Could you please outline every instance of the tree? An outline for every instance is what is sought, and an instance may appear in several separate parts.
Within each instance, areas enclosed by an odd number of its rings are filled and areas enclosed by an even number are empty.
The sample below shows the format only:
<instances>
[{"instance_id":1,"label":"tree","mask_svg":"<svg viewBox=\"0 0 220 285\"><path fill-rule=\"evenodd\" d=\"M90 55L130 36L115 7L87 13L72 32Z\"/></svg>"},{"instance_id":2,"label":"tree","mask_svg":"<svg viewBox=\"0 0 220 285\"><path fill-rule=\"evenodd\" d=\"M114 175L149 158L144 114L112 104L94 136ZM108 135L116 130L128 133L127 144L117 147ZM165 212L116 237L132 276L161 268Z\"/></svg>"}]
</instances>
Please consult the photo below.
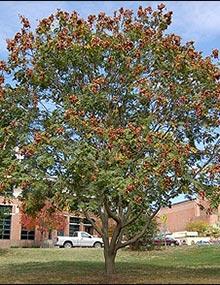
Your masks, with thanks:
<instances>
[{"instance_id":1,"label":"tree","mask_svg":"<svg viewBox=\"0 0 220 285\"><path fill-rule=\"evenodd\" d=\"M210 236L216 239L220 237L220 228L216 226L210 225L207 227L207 229L205 233L207 236Z\"/></svg>"},{"instance_id":2,"label":"tree","mask_svg":"<svg viewBox=\"0 0 220 285\"><path fill-rule=\"evenodd\" d=\"M172 11L165 11L165 5L159 4L157 10L139 7L136 17L132 11L122 8L111 17L102 12L97 15L90 15L85 21L74 11L70 13L59 10L47 18L41 20L36 29L32 32L28 19L21 17L22 28L8 44L9 56L4 73L13 78L14 85L2 85L5 93L2 103L9 102L19 111L15 119L23 130L22 136L18 131L15 142L23 158L18 164L19 176L14 180L23 190L23 197L29 201L33 209L40 209L46 196L58 206L71 210L81 210L103 239L106 270L108 275L115 272L115 259L118 250L137 241L146 231L148 223L130 239L122 243L123 232L143 215L149 223L157 214L161 206L169 205L171 199L182 193L192 195L201 190L211 193L219 191L219 159L217 155L219 148L219 117L220 71L217 64L218 50L214 49L211 56L204 57L195 48L193 42L182 43L180 36L173 34L166 34L166 29L171 24ZM91 212L101 219L101 228L90 217ZM108 228L113 219L115 226L110 240ZM15 177L12 171L11 176L10 180ZM25 110L24 117L20 110Z\"/></svg>"},{"instance_id":3,"label":"tree","mask_svg":"<svg viewBox=\"0 0 220 285\"><path fill-rule=\"evenodd\" d=\"M208 229L209 224L207 222L201 220L197 221L191 222L186 225L186 230L189 231L194 231L199 232L197 233L201 236L204 236L206 232Z\"/></svg>"},{"instance_id":4,"label":"tree","mask_svg":"<svg viewBox=\"0 0 220 285\"><path fill-rule=\"evenodd\" d=\"M22 205L21 210L21 222L22 226L28 230L33 230L36 228L40 231L41 235L41 241L43 241L46 235L48 235L53 231L51 230L56 230L60 231L64 229L67 223L67 219L65 217L63 213L55 209L53 205L50 202L46 201L44 207L37 213L33 216L30 213L29 215L27 209L25 209L25 203Z\"/></svg>"}]
</instances>

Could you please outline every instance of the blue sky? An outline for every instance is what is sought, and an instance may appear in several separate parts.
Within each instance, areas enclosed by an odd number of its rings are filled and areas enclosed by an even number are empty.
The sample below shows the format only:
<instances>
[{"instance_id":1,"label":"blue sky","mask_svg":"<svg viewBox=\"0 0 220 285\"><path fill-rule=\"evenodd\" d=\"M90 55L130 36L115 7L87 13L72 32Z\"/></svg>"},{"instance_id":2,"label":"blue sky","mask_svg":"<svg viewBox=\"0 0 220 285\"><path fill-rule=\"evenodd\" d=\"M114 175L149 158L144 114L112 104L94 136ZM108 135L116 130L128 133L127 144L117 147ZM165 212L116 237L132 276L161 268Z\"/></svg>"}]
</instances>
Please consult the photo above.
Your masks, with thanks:
<instances>
[{"instance_id":1,"label":"blue sky","mask_svg":"<svg viewBox=\"0 0 220 285\"><path fill-rule=\"evenodd\" d=\"M184 42L191 40L195 41L195 46L199 51L203 51L203 55L209 55L214 48L220 48L220 15L220 2L210 1L1 1L0 4L1 13L0 20L0 59L4 59L7 55L6 44L6 38L12 38L16 32L20 29L19 14L28 18L31 22L33 29L37 24L38 20L48 16L59 8L68 11L76 10L81 17L85 18L90 14L96 14L103 11L112 16L114 11L122 7L132 9L135 11L141 5L144 7L150 6L155 9L161 2L165 4L167 11L173 11L173 18L172 23L168 31L180 35ZM183 196L179 198L174 199L175 202L182 200Z\"/></svg>"},{"instance_id":2,"label":"blue sky","mask_svg":"<svg viewBox=\"0 0 220 285\"><path fill-rule=\"evenodd\" d=\"M140 4L144 7L151 6L154 8L161 2L165 3L167 10L171 10L174 12L173 16L173 20L169 31L177 33L182 37L183 41L194 40L196 44L196 49L203 51L205 55L209 54L213 48L219 48L220 26L220 2L210 1L128 1L1 1L0 4L1 13L0 20L0 57L4 57L6 54L6 46L5 42L6 38L11 38L19 30L20 26L18 14L21 14L29 18L32 24L32 27L36 26L38 20L49 15L58 8L69 11L75 10L84 18L91 14L95 14L101 11L104 11L111 16L115 10L123 7L136 10Z\"/></svg>"}]
</instances>

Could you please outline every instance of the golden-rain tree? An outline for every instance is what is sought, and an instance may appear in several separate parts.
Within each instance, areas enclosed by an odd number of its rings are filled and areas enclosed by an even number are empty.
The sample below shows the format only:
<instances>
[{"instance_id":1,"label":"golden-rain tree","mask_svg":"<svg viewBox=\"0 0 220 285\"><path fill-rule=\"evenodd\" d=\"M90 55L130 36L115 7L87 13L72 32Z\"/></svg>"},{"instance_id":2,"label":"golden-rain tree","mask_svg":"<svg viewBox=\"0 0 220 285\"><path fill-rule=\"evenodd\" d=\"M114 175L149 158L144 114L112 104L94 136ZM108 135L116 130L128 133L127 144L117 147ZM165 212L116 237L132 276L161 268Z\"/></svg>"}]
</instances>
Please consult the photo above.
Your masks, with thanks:
<instances>
[{"instance_id":1,"label":"golden-rain tree","mask_svg":"<svg viewBox=\"0 0 220 285\"><path fill-rule=\"evenodd\" d=\"M6 164L1 165L2 189L13 180L23 189L23 194L33 206L42 205L45 198L49 198L57 206L71 210L81 210L104 240L104 254L107 275L115 272L115 258L118 250L136 241L147 231L148 223L130 239L122 242L124 230L139 218L153 219L161 207L169 204L171 199L182 193L191 195L202 189L208 193L219 193L219 132L219 121L220 71L218 65L218 50L214 49L210 56L205 57L195 49L193 42L182 43L181 36L166 33L167 27L171 24L172 12L166 10L164 4L160 4L154 11L150 8L139 7L136 15L130 10L122 8L111 17L102 12L83 19L74 11L70 13L61 10L40 21L36 29L32 30L28 19L21 17L22 28L8 43L8 59L6 63L1 62L1 106L10 111L1 111L1 155L17 146L23 159L18 161L8 158ZM90 213L96 214L102 222L100 227L90 219ZM107 236L112 219L115 225L111 239ZM3 80L8 76L13 79L13 83L6 85Z\"/></svg>"}]
</instances>

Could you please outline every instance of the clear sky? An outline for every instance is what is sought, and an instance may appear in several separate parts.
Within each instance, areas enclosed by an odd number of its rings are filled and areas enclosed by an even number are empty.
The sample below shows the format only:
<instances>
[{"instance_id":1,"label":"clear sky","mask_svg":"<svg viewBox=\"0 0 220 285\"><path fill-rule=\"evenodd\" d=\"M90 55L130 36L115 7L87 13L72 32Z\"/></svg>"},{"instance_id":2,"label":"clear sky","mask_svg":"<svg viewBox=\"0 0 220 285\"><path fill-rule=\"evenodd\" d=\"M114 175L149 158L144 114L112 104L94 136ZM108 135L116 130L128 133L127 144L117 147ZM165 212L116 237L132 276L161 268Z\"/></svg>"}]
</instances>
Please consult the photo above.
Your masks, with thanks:
<instances>
[{"instance_id":1,"label":"clear sky","mask_svg":"<svg viewBox=\"0 0 220 285\"><path fill-rule=\"evenodd\" d=\"M155 9L159 3L165 3L167 11L173 11L173 20L168 32L175 33L182 37L183 42L191 40L195 41L195 47L205 55L209 55L214 48L220 48L220 1L16 1L0 1L0 8L1 12L0 21L0 59L7 57L6 42L6 38L12 38L16 32L20 29L19 15L22 15L28 18L31 22L33 29L37 24L39 20L47 16L59 9L65 10L69 12L74 10L78 12L81 17L86 18L90 14L96 14L102 11L109 15L113 15L114 11L122 7L132 9L136 11L140 5L144 7L150 6ZM181 197L174 200L178 201L184 197Z\"/></svg>"},{"instance_id":2,"label":"clear sky","mask_svg":"<svg viewBox=\"0 0 220 285\"><path fill-rule=\"evenodd\" d=\"M75 10L84 18L91 14L96 14L101 11L105 12L109 15L113 15L113 12L121 7L127 8L135 10L141 5L144 7L151 6L155 8L159 3L163 2L166 6L167 10L171 10L174 12L173 16L173 20L169 31L177 33L182 37L183 41L194 40L196 44L197 49L204 52L204 55L209 54L213 48L219 48L220 28L220 1L16 1L0 1L0 8L1 12L0 21L0 57L6 56L6 46L5 42L6 38L11 38L19 30L20 26L18 14L28 17L31 21L32 27L36 26L38 20L44 17L48 16L58 8L69 11Z\"/></svg>"}]
</instances>

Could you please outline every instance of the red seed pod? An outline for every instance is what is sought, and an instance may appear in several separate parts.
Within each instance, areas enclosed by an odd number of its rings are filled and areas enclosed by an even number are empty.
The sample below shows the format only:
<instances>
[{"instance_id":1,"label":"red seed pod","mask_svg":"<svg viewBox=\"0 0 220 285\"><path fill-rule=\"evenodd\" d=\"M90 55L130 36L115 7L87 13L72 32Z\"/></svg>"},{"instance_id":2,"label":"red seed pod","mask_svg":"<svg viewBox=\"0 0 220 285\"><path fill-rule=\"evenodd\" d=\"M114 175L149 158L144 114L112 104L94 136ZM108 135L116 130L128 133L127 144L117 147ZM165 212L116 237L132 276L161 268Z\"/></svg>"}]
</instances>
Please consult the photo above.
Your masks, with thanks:
<instances>
[{"instance_id":1,"label":"red seed pod","mask_svg":"<svg viewBox=\"0 0 220 285\"><path fill-rule=\"evenodd\" d=\"M161 10L162 11L165 7L166 6L162 3L158 5L158 10Z\"/></svg>"},{"instance_id":2,"label":"red seed pod","mask_svg":"<svg viewBox=\"0 0 220 285\"><path fill-rule=\"evenodd\" d=\"M214 49L212 52L213 57L217 59L219 55L219 53L218 49Z\"/></svg>"},{"instance_id":3,"label":"red seed pod","mask_svg":"<svg viewBox=\"0 0 220 285\"><path fill-rule=\"evenodd\" d=\"M74 104L75 103L79 100L78 99L76 95L73 95L69 96L69 101Z\"/></svg>"},{"instance_id":4,"label":"red seed pod","mask_svg":"<svg viewBox=\"0 0 220 285\"><path fill-rule=\"evenodd\" d=\"M2 76L0 76L0 85L4 83L4 77Z\"/></svg>"}]
</instances>

